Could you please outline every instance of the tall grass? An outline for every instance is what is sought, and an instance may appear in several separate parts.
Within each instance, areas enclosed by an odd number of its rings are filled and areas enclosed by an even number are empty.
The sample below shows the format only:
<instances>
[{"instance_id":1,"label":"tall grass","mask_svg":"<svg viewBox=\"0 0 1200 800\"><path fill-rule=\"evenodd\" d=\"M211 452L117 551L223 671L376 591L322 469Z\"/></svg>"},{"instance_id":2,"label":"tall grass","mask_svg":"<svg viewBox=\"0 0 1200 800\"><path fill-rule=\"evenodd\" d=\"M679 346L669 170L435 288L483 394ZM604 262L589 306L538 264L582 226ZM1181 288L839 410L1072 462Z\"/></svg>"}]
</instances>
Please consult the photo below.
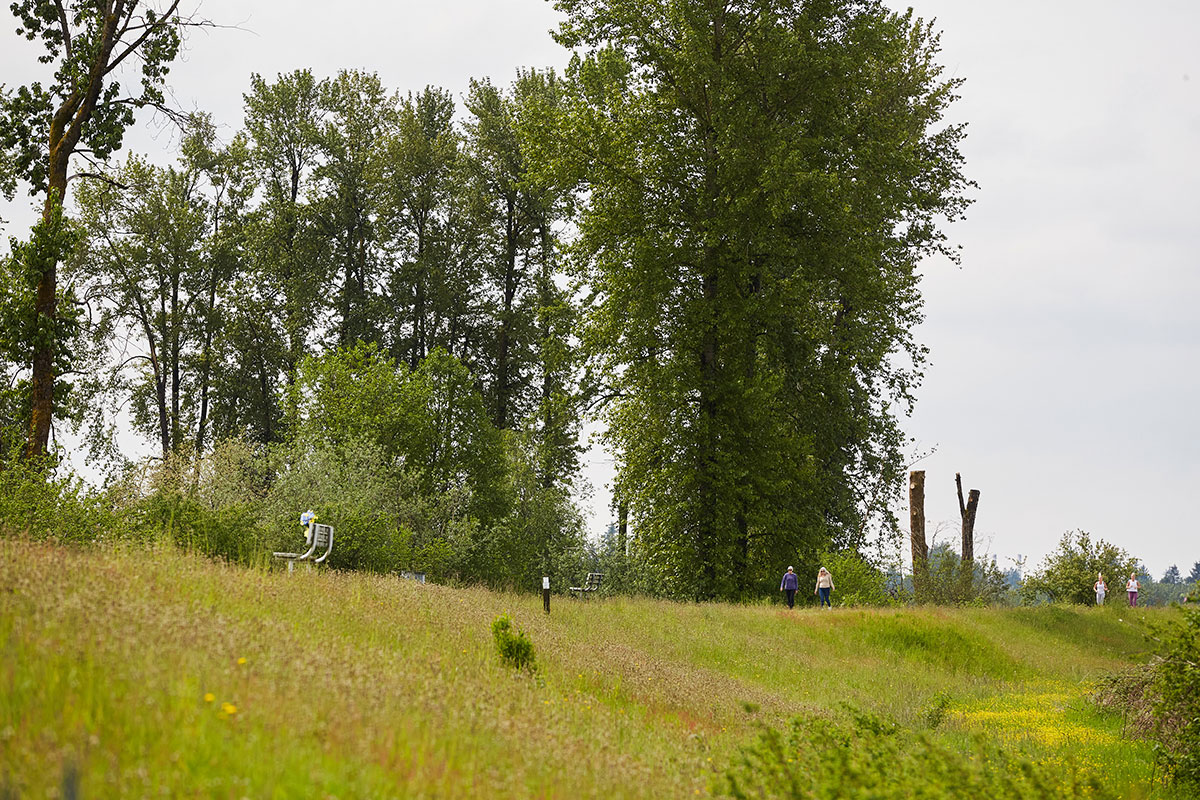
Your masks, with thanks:
<instances>
[{"instance_id":1,"label":"tall grass","mask_svg":"<svg viewBox=\"0 0 1200 800\"><path fill-rule=\"evenodd\" d=\"M1074 608L787 611L774 607L681 604L625 598L581 602L557 597L547 617L539 597L419 584L386 576L328 571L275 572L214 562L167 547L80 551L49 544L0 538L0 795L48 796L74 774L82 798L168 795L280 797L327 796L693 797L722 791L725 772L763 729L785 729L795 717L832 717L843 702L936 738L940 747L956 748L973 734L993 732L983 712L1036 703L1045 725L1099 730L1117 738L1099 750L1079 750L1079 759L1124 797L1148 796L1149 748L1113 733L1113 721L1078 711L1087 680L1143 659L1145 625L1170 611ZM537 672L514 671L497 656L490 624L503 613L537 649ZM1032 736L1019 741L1035 757L1054 758L1063 741Z\"/></svg>"}]
</instances>

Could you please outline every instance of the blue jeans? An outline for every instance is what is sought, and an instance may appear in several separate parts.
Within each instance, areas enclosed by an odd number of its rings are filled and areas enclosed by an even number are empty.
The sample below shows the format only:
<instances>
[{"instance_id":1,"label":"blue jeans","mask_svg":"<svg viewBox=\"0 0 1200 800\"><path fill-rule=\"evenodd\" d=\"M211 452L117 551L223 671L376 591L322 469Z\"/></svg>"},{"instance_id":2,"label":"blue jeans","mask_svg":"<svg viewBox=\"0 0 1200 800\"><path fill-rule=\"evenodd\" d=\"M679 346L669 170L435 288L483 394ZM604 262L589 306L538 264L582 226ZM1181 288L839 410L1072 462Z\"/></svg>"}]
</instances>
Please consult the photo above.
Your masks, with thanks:
<instances>
[{"instance_id":1,"label":"blue jeans","mask_svg":"<svg viewBox=\"0 0 1200 800\"><path fill-rule=\"evenodd\" d=\"M831 607L830 596L831 589L828 587L819 587L820 602L821 606L827 606Z\"/></svg>"}]
</instances>

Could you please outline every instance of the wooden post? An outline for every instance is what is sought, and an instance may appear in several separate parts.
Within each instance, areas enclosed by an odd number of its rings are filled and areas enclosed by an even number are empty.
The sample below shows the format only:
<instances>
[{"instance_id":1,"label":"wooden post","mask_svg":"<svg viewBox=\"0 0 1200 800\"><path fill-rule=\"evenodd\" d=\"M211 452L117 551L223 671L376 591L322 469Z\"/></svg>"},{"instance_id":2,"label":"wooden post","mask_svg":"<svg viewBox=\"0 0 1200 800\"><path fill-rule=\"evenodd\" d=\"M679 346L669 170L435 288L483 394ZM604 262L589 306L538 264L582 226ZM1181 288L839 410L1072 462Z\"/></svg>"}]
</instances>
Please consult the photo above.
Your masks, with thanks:
<instances>
[{"instance_id":1,"label":"wooden post","mask_svg":"<svg viewBox=\"0 0 1200 800\"><path fill-rule=\"evenodd\" d=\"M550 612L550 580L548 576L544 576L542 584L543 592L544 609L547 616Z\"/></svg>"},{"instance_id":2,"label":"wooden post","mask_svg":"<svg viewBox=\"0 0 1200 800\"><path fill-rule=\"evenodd\" d=\"M909 493L910 505L910 534L913 568L914 594L919 594L925 587L925 578L927 574L928 550L925 534L924 492L925 470L910 471Z\"/></svg>"},{"instance_id":3,"label":"wooden post","mask_svg":"<svg viewBox=\"0 0 1200 800\"><path fill-rule=\"evenodd\" d=\"M964 566L969 565L973 568L974 557L973 540L973 531L980 494L978 489L970 489L966 503L964 503L961 478L960 474L956 472L956 485L962 523L962 562Z\"/></svg>"}]
</instances>

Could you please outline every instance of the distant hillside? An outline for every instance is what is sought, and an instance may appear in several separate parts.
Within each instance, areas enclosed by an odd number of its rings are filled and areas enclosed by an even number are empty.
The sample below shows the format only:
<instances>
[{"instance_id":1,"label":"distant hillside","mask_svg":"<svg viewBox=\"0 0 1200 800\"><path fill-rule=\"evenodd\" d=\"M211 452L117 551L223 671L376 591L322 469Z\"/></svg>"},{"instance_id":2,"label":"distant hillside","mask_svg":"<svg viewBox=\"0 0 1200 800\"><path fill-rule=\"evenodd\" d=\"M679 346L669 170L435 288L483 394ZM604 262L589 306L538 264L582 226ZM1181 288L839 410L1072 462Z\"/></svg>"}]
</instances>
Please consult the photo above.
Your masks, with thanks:
<instances>
[{"instance_id":1,"label":"distant hillside","mask_svg":"<svg viewBox=\"0 0 1200 800\"><path fill-rule=\"evenodd\" d=\"M794 717L837 716L844 702L957 747L974 732L1055 758L1074 753L1078 763L1105 776L1123 796L1144 796L1150 768L1149 747L1121 739L1121 720L1096 716L1082 699L1086 681L1145 659L1147 623L1172 611L1047 607L1006 609L782 610L780 606L695 605L623 598L582 601L556 596L546 617L539 597L450 588L361 573L252 571L181 554L173 549L88 552L0 539L0 796L40 797L66 786L83 798L152 796L283 797L491 796L496 797L689 797L721 791L721 774L763 727L782 728ZM489 625L498 614L508 614L536 646L536 674L513 672L497 655Z\"/></svg>"}]
</instances>

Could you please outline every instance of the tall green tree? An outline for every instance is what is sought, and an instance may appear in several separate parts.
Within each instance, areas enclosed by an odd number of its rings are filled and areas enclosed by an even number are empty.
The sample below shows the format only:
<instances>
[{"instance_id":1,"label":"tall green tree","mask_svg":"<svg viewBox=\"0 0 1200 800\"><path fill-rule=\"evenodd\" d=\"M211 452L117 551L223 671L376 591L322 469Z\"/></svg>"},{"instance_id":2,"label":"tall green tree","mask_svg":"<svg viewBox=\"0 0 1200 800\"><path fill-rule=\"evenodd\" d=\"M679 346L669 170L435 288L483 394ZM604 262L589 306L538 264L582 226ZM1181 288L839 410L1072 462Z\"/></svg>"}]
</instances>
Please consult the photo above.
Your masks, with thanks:
<instances>
[{"instance_id":1,"label":"tall green tree","mask_svg":"<svg viewBox=\"0 0 1200 800\"><path fill-rule=\"evenodd\" d=\"M28 279L36 282L33 335L24 343L30 376L30 416L26 452L31 458L46 455L54 413L56 385L65 353L57 320L64 298L58 286L58 265L67 253L63 238L55 234L66 198L73 156L82 155L91 163L103 160L120 148L125 130L133 123L136 108L163 104L162 83L180 47L182 29L188 22L177 13L178 0L157 3L134 0L18 0L9 7L18 21L17 35L40 42L45 51L38 59L54 70L47 82L37 81L0 96L0 146L9 174L0 178L11 196L17 178L28 182L33 192L44 196L41 226L45 234L35 235L23 264Z\"/></svg>"},{"instance_id":2,"label":"tall green tree","mask_svg":"<svg viewBox=\"0 0 1200 800\"><path fill-rule=\"evenodd\" d=\"M942 123L959 81L944 79L936 62L938 39L930 25L872 1L824 0L800 4L775 0L659 0L635 5L604 0L559 0L555 6L567 16L557 39L577 51L570 68L571 100L541 161L580 178L583 204L574 256L592 294L583 336L604 386L609 441L620 460L616 489L636 521L638 542L670 591L689 597L735 596L751 590L796 552L856 543L874 484L896 481L902 468L897 414L907 408L925 356L911 331L921 317L916 264L932 252L953 256L941 223L960 216L967 205L960 147L964 126Z\"/></svg>"},{"instance_id":3,"label":"tall green tree","mask_svg":"<svg viewBox=\"0 0 1200 800\"><path fill-rule=\"evenodd\" d=\"M531 152L543 122L562 110L564 95L562 82L552 71L521 71L509 89L502 89L487 81L473 81L467 102L466 151L473 189L481 199L484 213L481 237L489 253L485 272L492 331L482 373L496 427L529 431L535 450L539 480L546 487L571 479L578 467L578 361L573 337L576 319L571 287L562 282L559 233L573 208L571 186L531 163Z\"/></svg>"},{"instance_id":4,"label":"tall green tree","mask_svg":"<svg viewBox=\"0 0 1200 800\"><path fill-rule=\"evenodd\" d=\"M242 379L273 384L281 378L287 388L294 387L299 364L314 346L330 302L326 294L327 268L310 198L314 185L314 172L322 163L320 135L326 111L321 103L322 86L307 69L277 76L273 83L256 74L251 77L251 91L244 95L246 127L261 201L247 220L248 279L244 286L243 332L252 346L267 344L274 339L279 343L259 351L259 355L278 353L282 360ZM252 415L261 425L281 414L269 406L279 401L262 397L262 401L269 404ZM272 429L271 437L282 433Z\"/></svg>"},{"instance_id":5,"label":"tall green tree","mask_svg":"<svg viewBox=\"0 0 1200 800\"><path fill-rule=\"evenodd\" d=\"M389 140L383 170L386 203L385 224L393 260L385 291L390 310L385 337L392 355L415 370L430 351L439 346L468 364L480 338L478 316L480 275L477 236L479 214L473 211L472 199L463 192L461 138L454 124L455 105L452 96L445 90L429 87L417 94L411 94L400 102L396 135Z\"/></svg>"},{"instance_id":6,"label":"tall green tree","mask_svg":"<svg viewBox=\"0 0 1200 800\"><path fill-rule=\"evenodd\" d=\"M333 334L337 346L379 340L382 325L383 241L379 223L383 202L382 161L387 151L386 142L395 136L397 99L386 92L377 75L355 71L342 71L334 78L321 84L320 105L324 113L318 136L322 158L314 173L314 214L319 243L326 249L327 271L332 284Z\"/></svg>"},{"instance_id":7,"label":"tall green tree","mask_svg":"<svg viewBox=\"0 0 1200 800\"><path fill-rule=\"evenodd\" d=\"M179 166L160 168L134 156L106 182L82 186L77 200L87 241L74 273L86 291L86 300L94 309L92 331L98 347L122 354L110 366L106 392L116 407L129 409L135 427L158 442L163 456L204 449L212 399L213 355L224 314L225 288L241 267L227 234L249 192L245 182L245 146L239 138L224 152L215 148L215 129L207 117L196 117L184 139Z\"/></svg>"}]
</instances>

